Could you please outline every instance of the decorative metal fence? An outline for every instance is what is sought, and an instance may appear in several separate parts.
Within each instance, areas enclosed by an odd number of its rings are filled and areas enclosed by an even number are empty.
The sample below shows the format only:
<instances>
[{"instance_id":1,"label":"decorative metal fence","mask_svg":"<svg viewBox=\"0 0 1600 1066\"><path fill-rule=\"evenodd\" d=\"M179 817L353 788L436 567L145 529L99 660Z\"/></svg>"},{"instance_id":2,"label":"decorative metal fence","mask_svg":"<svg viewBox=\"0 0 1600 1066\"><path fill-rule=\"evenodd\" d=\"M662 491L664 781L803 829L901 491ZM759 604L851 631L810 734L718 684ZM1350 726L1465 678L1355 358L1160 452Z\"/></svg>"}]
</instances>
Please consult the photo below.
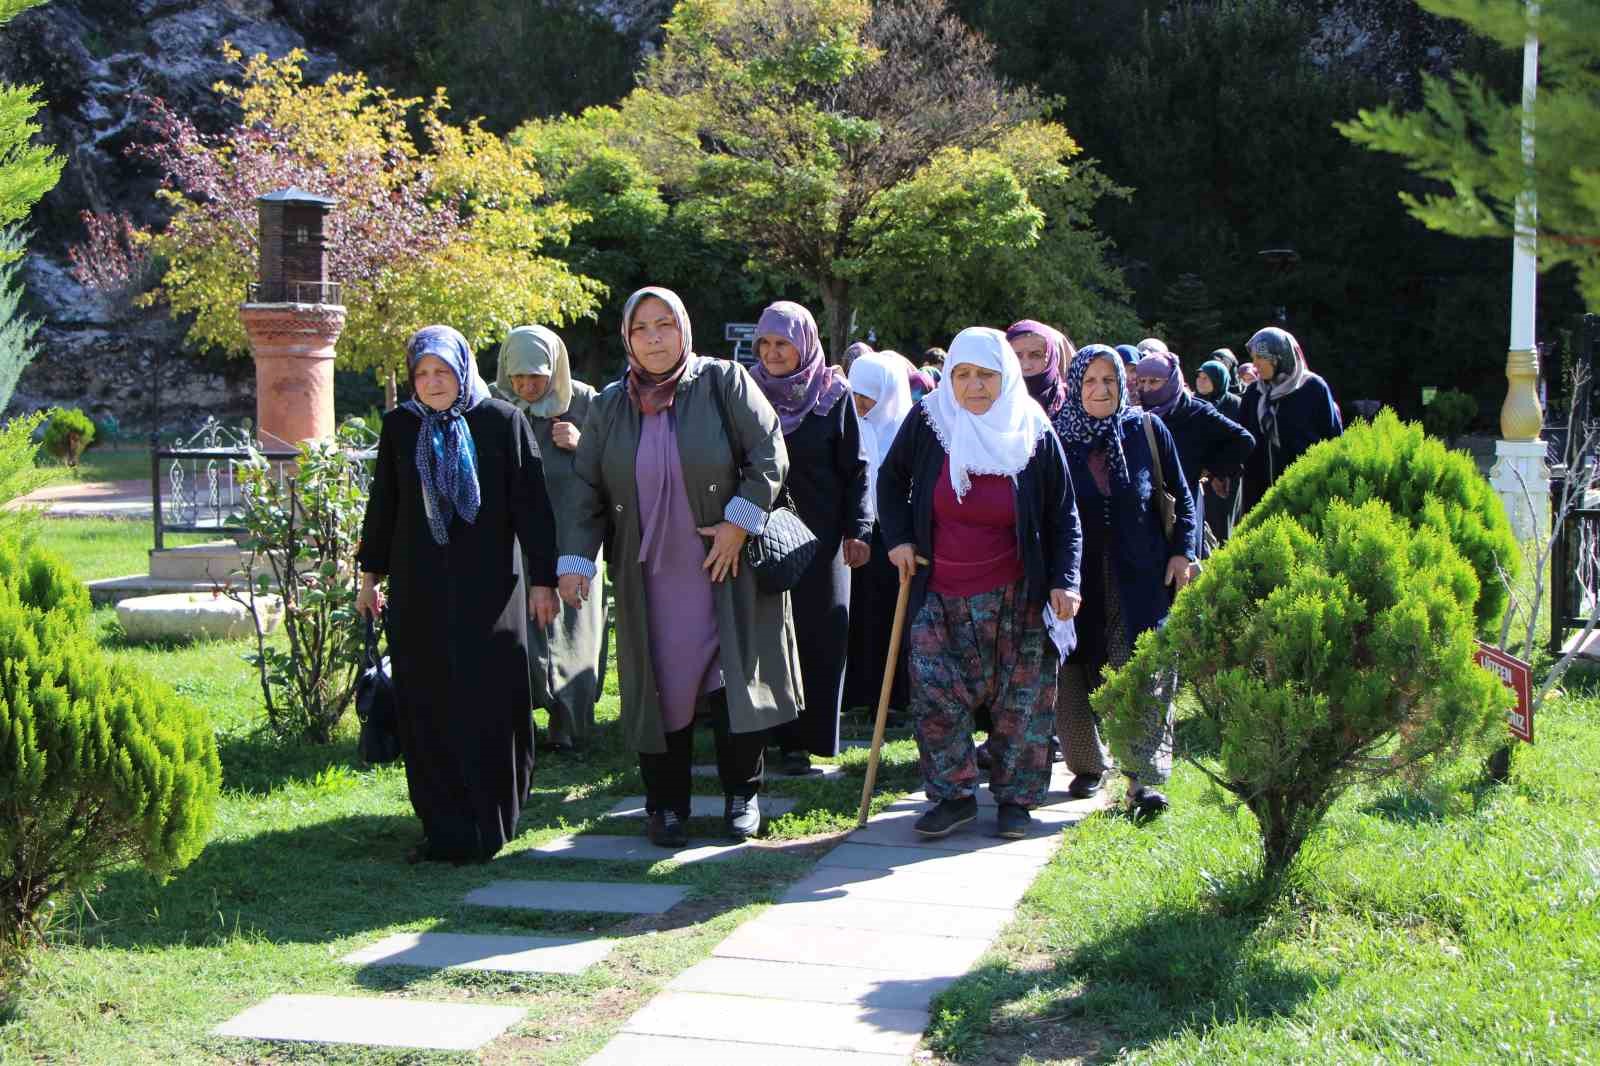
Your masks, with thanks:
<instances>
[{"instance_id":1,"label":"decorative metal fence","mask_svg":"<svg viewBox=\"0 0 1600 1066\"><path fill-rule=\"evenodd\" d=\"M175 439L170 447L158 447L152 451L151 490L155 550L163 550L166 533L213 533L223 537L246 533L241 518L246 502L237 467L256 455L274 464L280 482L292 476L299 454L297 450L264 448L253 438L248 420L235 430L211 417L191 437ZM376 458L376 434L372 435L366 447L346 451L358 484L364 492L370 485L372 460Z\"/></svg>"},{"instance_id":2,"label":"decorative metal fence","mask_svg":"<svg viewBox=\"0 0 1600 1066\"><path fill-rule=\"evenodd\" d=\"M1554 540L1550 561L1550 653L1560 656L1569 631L1586 627L1600 595L1600 500L1584 499L1569 511ZM1551 478L1552 517L1559 515L1568 474L1563 470ZM1579 476L1588 477L1590 472L1584 469Z\"/></svg>"}]
</instances>

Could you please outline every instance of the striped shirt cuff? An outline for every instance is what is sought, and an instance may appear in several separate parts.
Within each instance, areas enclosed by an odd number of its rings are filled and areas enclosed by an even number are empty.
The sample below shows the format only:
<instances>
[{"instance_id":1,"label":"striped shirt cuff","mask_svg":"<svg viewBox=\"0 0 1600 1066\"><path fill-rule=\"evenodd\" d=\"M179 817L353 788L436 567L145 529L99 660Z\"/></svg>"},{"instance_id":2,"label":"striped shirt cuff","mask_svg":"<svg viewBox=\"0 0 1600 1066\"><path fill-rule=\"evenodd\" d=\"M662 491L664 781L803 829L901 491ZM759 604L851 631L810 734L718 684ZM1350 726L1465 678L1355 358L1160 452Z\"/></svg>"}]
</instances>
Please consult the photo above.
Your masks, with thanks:
<instances>
[{"instance_id":1,"label":"striped shirt cuff","mask_svg":"<svg viewBox=\"0 0 1600 1066\"><path fill-rule=\"evenodd\" d=\"M724 518L742 528L752 535L760 535L763 531L768 517L767 513L745 498L735 495L725 507Z\"/></svg>"},{"instance_id":2,"label":"striped shirt cuff","mask_svg":"<svg viewBox=\"0 0 1600 1066\"><path fill-rule=\"evenodd\" d=\"M578 555L564 555L559 557L557 565L557 576L564 576L570 574L580 575L593 581L597 573L597 566L594 560Z\"/></svg>"}]
</instances>

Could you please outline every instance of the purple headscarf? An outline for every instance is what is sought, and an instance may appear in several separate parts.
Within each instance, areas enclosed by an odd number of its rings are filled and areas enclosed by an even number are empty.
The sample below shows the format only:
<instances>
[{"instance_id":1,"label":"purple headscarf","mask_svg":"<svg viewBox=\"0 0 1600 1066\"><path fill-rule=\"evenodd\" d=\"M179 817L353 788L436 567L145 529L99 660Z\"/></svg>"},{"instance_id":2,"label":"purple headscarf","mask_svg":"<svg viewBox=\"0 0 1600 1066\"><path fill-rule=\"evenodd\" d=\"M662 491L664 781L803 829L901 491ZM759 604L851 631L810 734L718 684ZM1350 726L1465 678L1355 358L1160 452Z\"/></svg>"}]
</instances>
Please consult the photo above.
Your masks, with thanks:
<instances>
[{"instance_id":1,"label":"purple headscarf","mask_svg":"<svg viewBox=\"0 0 1600 1066\"><path fill-rule=\"evenodd\" d=\"M1159 389L1141 390L1141 404L1143 409L1160 417L1170 414L1184 390L1185 384L1177 357L1168 352L1151 351L1138 362L1135 372L1138 377L1165 378L1165 383Z\"/></svg>"},{"instance_id":2,"label":"purple headscarf","mask_svg":"<svg viewBox=\"0 0 1600 1066\"><path fill-rule=\"evenodd\" d=\"M1008 328L1005 335L1008 341L1026 334L1037 335L1045 341L1048 360L1045 372L1023 377L1028 393L1044 408L1047 415L1053 419L1067 399L1065 385L1061 377L1061 365L1073 350L1071 343L1061 331L1035 320L1019 320Z\"/></svg>"},{"instance_id":3,"label":"purple headscarf","mask_svg":"<svg viewBox=\"0 0 1600 1066\"><path fill-rule=\"evenodd\" d=\"M800 352L797 369L780 377L773 376L759 358L751 370L752 375L779 415L782 433L789 434L812 412L826 416L848 391L848 381L839 369L826 363L813 315L799 303L779 301L769 305L760 315L755 334L758 346L761 336L776 336L785 339Z\"/></svg>"}]
</instances>

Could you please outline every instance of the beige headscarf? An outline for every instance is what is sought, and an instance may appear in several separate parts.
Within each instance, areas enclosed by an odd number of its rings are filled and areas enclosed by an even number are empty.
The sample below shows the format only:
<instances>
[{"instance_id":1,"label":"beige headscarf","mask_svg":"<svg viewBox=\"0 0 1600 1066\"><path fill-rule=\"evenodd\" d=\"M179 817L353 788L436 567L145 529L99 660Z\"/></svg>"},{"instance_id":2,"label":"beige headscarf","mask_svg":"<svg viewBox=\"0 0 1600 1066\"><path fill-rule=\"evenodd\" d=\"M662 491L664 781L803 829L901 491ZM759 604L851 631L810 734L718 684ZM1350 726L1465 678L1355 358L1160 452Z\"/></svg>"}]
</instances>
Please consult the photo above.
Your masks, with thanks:
<instances>
[{"instance_id":1,"label":"beige headscarf","mask_svg":"<svg viewBox=\"0 0 1600 1066\"><path fill-rule=\"evenodd\" d=\"M555 332L541 325L516 327L507 335L500 348L496 387L507 398L533 418L552 418L564 414L571 404L572 384L569 356L564 343ZM540 401L529 403L516 394L510 378L516 374L532 374L552 377L550 384Z\"/></svg>"}]
</instances>

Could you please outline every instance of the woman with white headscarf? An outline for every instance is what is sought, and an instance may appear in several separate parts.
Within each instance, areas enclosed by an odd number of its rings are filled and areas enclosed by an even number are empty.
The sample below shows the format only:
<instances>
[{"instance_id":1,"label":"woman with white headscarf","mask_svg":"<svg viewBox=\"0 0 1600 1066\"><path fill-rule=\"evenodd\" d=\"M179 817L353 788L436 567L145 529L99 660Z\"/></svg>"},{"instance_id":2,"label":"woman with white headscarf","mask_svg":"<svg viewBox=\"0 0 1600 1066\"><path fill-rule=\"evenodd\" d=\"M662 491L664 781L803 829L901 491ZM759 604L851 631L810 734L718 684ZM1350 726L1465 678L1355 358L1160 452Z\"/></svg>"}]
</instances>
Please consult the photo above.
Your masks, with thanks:
<instances>
[{"instance_id":1,"label":"woman with white headscarf","mask_svg":"<svg viewBox=\"0 0 1600 1066\"><path fill-rule=\"evenodd\" d=\"M501 344L493 394L521 410L530 422L542 456L546 484L556 514L564 513L573 488L575 453L595 390L586 383L572 379L568 352L562 339L547 327L535 325L514 328ZM550 626L529 628L529 658L532 707L546 709L550 721L542 750L571 753L588 742L595 731L595 706L603 687L606 668L606 627L603 589L577 608L565 607Z\"/></svg>"},{"instance_id":2,"label":"woman with white headscarf","mask_svg":"<svg viewBox=\"0 0 1600 1066\"><path fill-rule=\"evenodd\" d=\"M948 351L945 380L904 424L878 476L878 506L884 537L902 580L909 580L911 697L926 794L935 804L915 824L918 834L941 837L977 816L974 713L986 709L992 714L990 789L998 804L997 833L1005 837L1024 837L1048 787L1059 647L1071 647L1071 619L1077 614L1081 539L1073 489L1059 442L1043 410L1027 391L1017 356L999 330L976 327L958 333ZM1045 627L1045 607L1061 622L1059 646ZM932 562L918 572L918 555Z\"/></svg>"},{"instance_id":3,"label":"woman with white headscarf","mask_svg":"<svg viewBox=\"0 0 1600 1066\"><path fill-rule=\"evenodd\" d=\"M1247 341L1247 353L1257 376L1242 400L1243 425L1255 438L1258 445L1244 471L1244 512L1254 506L1284 471L1315 443L1342 435L1342 416L1327 381L1311 371L1299 342L1292 334L1278 327L1265 327Z\"/></svg>"},{"instance_id":4,"label":"woman with white headscarf","mask_svg":"<svg viewBox=\"0 0 1600 1066\"><path fill-rule=\"evenodd\" d=\"M357 557L363 581L355 609L368 618L385 612L408 792L426 837L408 856L408 860L487 861L515 834L522 801L530 785L534 759L527 656L528 619L546 626L555 615L556 535L539 450L527 421L510 404L491 398L464 337L449 326L430 326L412 335L406 353L415 397L384 415Z\"/></svg>"},{"instance_id":5,"label":"woman with white headscarf","mask_svg":"<svg viewBox=\"0 0 1600 1066\"><path fill-rule=\"evenodd\" d=\"M843 708L875 707L880 696L882 676L889 652L897 574L888 557L876 519L876 484L879 470L901 426L913 407L905 361L895 354L859 350L850 365L849 380L854 408L859 417L862 447L867 456L868 506L874 518L867 562L851 574L849 642L846 675L842 704ZM890 706L902 712L908 706L909 681L902 654L890 696Z\"/></svg>"}]
</instances>

